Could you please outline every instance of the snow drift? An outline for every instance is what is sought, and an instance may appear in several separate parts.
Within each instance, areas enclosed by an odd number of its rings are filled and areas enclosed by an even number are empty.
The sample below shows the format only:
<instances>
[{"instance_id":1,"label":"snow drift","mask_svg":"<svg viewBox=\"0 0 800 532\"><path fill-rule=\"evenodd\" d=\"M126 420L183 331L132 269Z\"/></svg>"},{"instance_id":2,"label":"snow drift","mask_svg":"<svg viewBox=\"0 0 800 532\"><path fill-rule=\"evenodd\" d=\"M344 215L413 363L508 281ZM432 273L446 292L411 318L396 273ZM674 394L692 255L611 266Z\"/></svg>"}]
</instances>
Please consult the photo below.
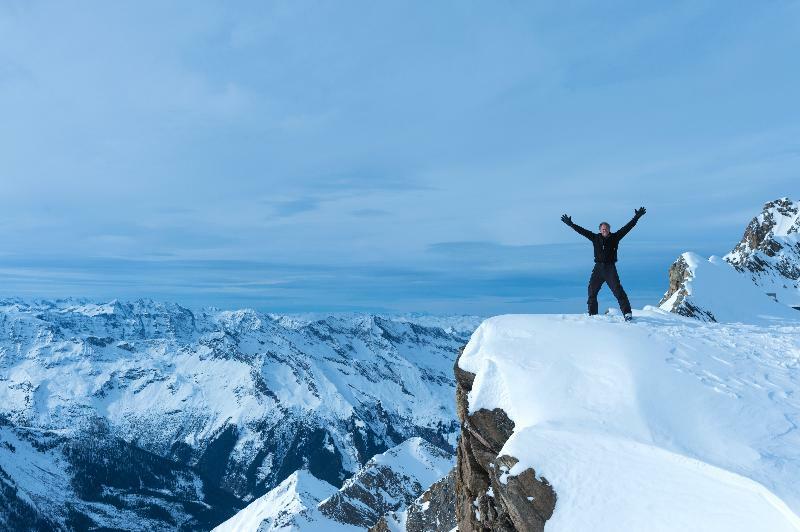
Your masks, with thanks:
<instances>
[{"instance_id":1,"label":"snow drift","mask_svg":"<svg viewBox=\"0 0 800 532\"><path fill-rule=\"evenodd\" d=\"M557 497L554 513L546 525L549 531L688 530L709 531L800 530L800 367L800 322L754 325L703 323L650 307L635 313L636 323L626 324L617 317L590 317L570 315L509 315L487 319L473 334L458 363L458 368L476 375L467 399L471 415L480 410L503 409L515 426L499 453L520 460L500 479L501 483L530 469L553 486Z\"/></svg>"}]
</instances>

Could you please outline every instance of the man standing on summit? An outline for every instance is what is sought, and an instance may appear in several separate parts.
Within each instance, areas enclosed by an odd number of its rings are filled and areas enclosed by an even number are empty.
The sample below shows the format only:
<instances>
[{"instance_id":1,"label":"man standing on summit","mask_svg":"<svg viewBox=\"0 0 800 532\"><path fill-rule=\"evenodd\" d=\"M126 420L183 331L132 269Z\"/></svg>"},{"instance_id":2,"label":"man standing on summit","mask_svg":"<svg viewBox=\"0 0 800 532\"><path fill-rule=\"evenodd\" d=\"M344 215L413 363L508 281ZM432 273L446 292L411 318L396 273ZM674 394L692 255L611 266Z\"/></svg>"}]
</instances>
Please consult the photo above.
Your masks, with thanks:
<instances>
[{"instance_id":1,"label":"man standing on summit","mask_svg":"<svg viewBox=\"0 0 800 532\"><path fill-rule=\"evenodd\" d=\"M560 218L563 222L580 234L593 242L595 265L590 278L588 288L588 309L589 315L596 315L598 311L598 305L597 296L604 282L608 285L617 300L626 321L630 321L632 317L631 304L620 282L616 267L618 243L634 226L647 210L643 207L636 209L634 217L617 232L612 233L607 222L599 223L599 233L594 233L572 222L571 217L565 214Z\"/></svg>"}]
</instances>

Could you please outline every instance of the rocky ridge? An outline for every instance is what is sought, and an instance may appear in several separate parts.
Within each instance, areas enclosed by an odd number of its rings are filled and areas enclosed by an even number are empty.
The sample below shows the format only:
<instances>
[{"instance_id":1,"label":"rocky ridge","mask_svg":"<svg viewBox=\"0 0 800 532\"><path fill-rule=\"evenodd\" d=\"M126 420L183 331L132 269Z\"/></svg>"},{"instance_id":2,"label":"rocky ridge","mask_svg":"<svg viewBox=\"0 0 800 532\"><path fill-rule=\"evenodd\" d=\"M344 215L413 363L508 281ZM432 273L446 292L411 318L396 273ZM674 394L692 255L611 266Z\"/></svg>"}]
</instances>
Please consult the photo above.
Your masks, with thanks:
<instances>
[{"instance_id":1,"label":"rocky ridge","mask_svg":"<svg viewBox=\"0 0 800 532\"><path fill-rule=\"evenodd\" d=\"M388 512L373 526L368 530L372 532L388 532L393 531L416 532L450 532L457 526L455 511L456 507L455 488L456 469L454 467L445 477L436 482L414 501L404 510Z\"/></svg>"},{"instance_id":2,"label":"rocky ridge","mask_svg":"<svg viewBox=\"0 0 800 532\"><path fill-rule=\"evenodd\" d=\"M419 438L412 438L394 448L372 458L359 471L346 481L340 490L319 505L320 512L339 522L355 525L364 528L372 527L384 514L397 511L409 505L432 484L446 475L452 466L452 454L444 451Z\"/></svg>"},{"instance_id":3,"label":"rocky ridge","mask_svg":"<svg viewBox=\"0 0 800 532\"><path fill-rule=\"evenodd\" d=\"M427 487L443 476L453 465L452 455L416 437L374 457L338 489L314 477L308 471L302 470L280 485L251 503L233 517L215 528L215 532L230 532L240 530L364 530L374 525L385 513L403 511Z\"/></svg>"}]
</instances>

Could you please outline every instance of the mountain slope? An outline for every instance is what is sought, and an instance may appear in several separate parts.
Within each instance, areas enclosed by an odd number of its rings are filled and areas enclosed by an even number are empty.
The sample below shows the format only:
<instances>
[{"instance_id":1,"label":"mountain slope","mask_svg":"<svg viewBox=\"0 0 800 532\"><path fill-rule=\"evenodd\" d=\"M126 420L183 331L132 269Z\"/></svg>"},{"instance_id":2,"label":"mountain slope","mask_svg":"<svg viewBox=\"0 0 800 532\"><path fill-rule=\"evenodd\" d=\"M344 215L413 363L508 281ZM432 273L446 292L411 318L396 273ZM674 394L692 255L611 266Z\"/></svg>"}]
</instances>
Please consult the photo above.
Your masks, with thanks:
<instances>
[{"instance_id":1,"label":"mountain slope","mask_svg":"<svg viewBox=\"0 0 800 532\"><path fill-rule=\"evenodd\" d=\"M459 400L465 428L485 443L459 451L460 505L458 509L459 529L503 528L497 517L515 524L534 515L541 492L524 492L539 485L552 486L556 497L551 518L545 515L547 530L634 530L775 531L800 529L800 402L800 321L777 326L705 323L652 309L635 312L635 323L627 324L617 318L558 315L502 316L488 319L475 331L456 368L471 378ZM484 424L482 418L508 422Z\"/></svg>"},{"instance_id":2,"label":"mountain slope","mask_svg":"<svg viewBox=\"0 0 800 532\"><path fill-rule=\"evenodd\" d=\"M447 453L417 437L409 440L372 458L360 470L344 483L341 489L321 504L320 509L324 514L339 521L367 528L373 525L386 513L402 509L409 504L432 484L446 475L453 466L453 457L451 453Z\"/></svg>"},{"instance_id":3,"label":"mountain slope","mask_svg":"<svg viewBox=\"0 0 800 532\"><path fill-rule=\"evenodd\" d=\"M230 519L216 527L214 532L228 532L252 530L364 530L377 522L384 513L403 509L427 488L451 469L453 464L452 456L416 436L371 459L338 490L304 470L293 473L286 481L250 504Z\"/></svg>"},{"instance_id":4,"label":"mountain slope","mask_svg":"<svg viewBox=\"0 0 800 532\"><path fill-rule=\"evenodd\" d=\"M78 437L70 438L59 432L11 426L0 421L0 494L0 521L6 530L110 528L135 531L170 530L180 527L187 529L207 529L237 510L241 505L236 498L204 482L195 470L151 454L110 435L102 424L86 423Z\"/></svg>"}]
</instances>

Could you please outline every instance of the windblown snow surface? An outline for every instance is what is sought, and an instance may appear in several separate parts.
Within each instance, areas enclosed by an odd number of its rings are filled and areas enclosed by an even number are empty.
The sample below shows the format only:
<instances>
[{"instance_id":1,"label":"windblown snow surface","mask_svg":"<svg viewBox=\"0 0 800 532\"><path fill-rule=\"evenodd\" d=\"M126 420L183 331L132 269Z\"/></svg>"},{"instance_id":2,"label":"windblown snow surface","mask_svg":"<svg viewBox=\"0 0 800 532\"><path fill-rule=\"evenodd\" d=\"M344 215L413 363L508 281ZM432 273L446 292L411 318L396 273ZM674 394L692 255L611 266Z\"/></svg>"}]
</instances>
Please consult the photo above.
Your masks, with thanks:
<instances>
[{"instance_id":1,"label":"windblown snow surface","mask_svg":"<svg viewBox=\"0 0 800 532\"><path fill-rule=\"evenodd\" d=\"M635 323L623 323L618 316L538 315L505 315L486 320L474 333L459 362L461 368L477 374L469 399L470 410L502 408L515 423L515 431L500 452L521 460L507 474L515 475L530 467L552 484L558 496L554 514L545 527L550 531L690 530L699 531L800 531L800 321L768 324L704 323L647 307L634 313Z\"/></svg>"}]
</instances>

